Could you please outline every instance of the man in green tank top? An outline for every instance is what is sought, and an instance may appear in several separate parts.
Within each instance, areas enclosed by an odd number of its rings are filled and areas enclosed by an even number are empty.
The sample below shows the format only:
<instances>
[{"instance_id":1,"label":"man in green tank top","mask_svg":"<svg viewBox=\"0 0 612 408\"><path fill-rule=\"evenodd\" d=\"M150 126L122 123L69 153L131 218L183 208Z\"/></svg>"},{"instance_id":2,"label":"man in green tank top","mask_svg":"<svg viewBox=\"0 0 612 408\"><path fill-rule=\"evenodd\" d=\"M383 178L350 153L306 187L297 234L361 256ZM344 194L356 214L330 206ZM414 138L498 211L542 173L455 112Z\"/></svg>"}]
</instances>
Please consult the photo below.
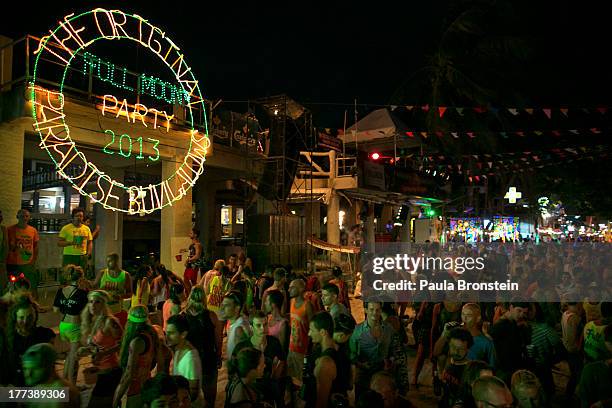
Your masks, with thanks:
<instances>
[{"instance_id":1,"label":"man in green tank top","mask_svg":"<svg viewBox=\"0 0 612 408\"><path fill-rule=\"evenodd\" d=\"M114 253L107 256L107 268L100 270L97 275L93 285L95 289L103 289L113 296L109 305L114 314L121 312L123 299L129 299L132 295L132 283L130 274L119 267L119 258L118 254Z\"/></svg>"}]
</instances>

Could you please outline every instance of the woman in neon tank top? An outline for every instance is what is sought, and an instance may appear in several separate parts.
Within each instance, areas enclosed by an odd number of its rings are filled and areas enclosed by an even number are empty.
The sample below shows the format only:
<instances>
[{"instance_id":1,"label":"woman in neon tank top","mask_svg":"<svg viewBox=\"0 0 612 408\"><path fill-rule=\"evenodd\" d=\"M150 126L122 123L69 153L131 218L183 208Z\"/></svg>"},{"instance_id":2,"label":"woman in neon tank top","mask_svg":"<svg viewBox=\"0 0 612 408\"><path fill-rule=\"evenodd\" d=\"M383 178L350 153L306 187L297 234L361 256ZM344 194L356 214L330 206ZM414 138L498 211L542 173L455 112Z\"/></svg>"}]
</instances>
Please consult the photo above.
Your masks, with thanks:
<instances>
[{"instance_id":1,"label":"woman in neon tank top","mask_svg":"<svg viewBox=\"0 0 612 408\"><path fill-rule=\"evenodd\" d=\"M88 345L79 349L79 356L91 354L93 363L97 370L97 380L91 395L88 407L92 408L97 407L104 408L111 405L115 390L121 378L121 370L119 366L118 354L122 333L122 329L118 321L112 314L108 306L110 296L105 291L95 290L88 293L88 303L81 315L81 332Z\"/></svg>"},{"instance_id":2,"label":"woman in neon tank top","mask_svg":"<svg viewBox=\"0 0 612 408\"><path fill-rule=\"evenodd\" d=\"M150 378L154 359L157 355L159 348L159 341L158 336L154 329L148 321L148 311L145 306L140 305L130 309L128 316L128 321L121 346L120 359L120 367L123 372L121 379L115 393L113 401L113 406L120 405L122 398L127 394L127 399L126 408L138 407L142 407L141 389L145 381Z\"/></svg>"}]
</instances>

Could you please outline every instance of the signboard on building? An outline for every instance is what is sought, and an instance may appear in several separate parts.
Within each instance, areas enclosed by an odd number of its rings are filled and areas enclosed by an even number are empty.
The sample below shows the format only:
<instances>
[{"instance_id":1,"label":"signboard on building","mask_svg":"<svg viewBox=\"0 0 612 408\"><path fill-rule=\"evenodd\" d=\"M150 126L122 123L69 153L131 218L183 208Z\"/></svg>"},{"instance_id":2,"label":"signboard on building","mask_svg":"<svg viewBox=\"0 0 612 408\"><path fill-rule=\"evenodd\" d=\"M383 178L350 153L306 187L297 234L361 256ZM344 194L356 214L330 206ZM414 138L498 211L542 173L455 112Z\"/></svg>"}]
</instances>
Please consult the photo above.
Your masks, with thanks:
<instances>
[{"instance_id":1,"label":"signboard on building","mask_svg":"<svg viewBox=\"0 0 612 408\"><path fill-rule=\"evenodd\" d=\"M385 176L385 170L384 165L368 161L364 161L361 166L362 172L362 187L367 187L380 189L382 191L386 191Z\"/></svg>"},{"instance_id":2,"label":"signboard on building","mask_svg":"<svg viewBox=\"0 0 612 408\"><path fill-rule=\"evenodd\" d=\"M35 52L36 56L30 90L34 127L40 137L40 148L47 152L55 164L59 175L71 183L74 189L107 209L133 214L147 214L173 204L185 195L203 172L206 155L211 145L206 126L206 110L198 82L181 49L164 31L139 15L97 8L80 14L71 14L63 18L57 27L42 37ZM179 163L156 184L127 184L112 177L113 171L109 164L120 167L123 162L133 165L158 163L164 155ZM74 86L72 81L83 82L83 78L89 78L89 92L98 111L97 132L88 127L88 143L79 143L74 134L83 133L83 114L83 107L72 102L65 96ZM133 46L144 49L149 53L140 56L142 62L148 57L153 63L145 65L152 73L135 75L120 63L130 64L132 58L121 59L121 55L133 56ZM93 148L109 158L95 163L85 155ZM106 53L104 57L92 54L94 50ZM47 89L50 83L59 84L57 88Z\"/></svg>"},{"instance_id":3,"label":"signboard on building","mask_svg":"<svg viewBox=\"0 0 612 408\"><path fill-rule=\"evenodd\" d=\"M336 137L328 135L329 134L318 132L318 146L327 149L334 150L338 152L342 152L342 140Z\"/></svg>"},{"instance_id":4,"label":"signboard on building","mask_svg":"<svg viewBox=\"0 0 612 408\"><path fill-rule=\"evenodd\" d=\"M268 132L262 132L258 120L252 115L244 114L228 111L215 111L212 118L210 134L215 142L221 144L252 153L267 154L267 141Z\"/></svg>"}]
</instances>

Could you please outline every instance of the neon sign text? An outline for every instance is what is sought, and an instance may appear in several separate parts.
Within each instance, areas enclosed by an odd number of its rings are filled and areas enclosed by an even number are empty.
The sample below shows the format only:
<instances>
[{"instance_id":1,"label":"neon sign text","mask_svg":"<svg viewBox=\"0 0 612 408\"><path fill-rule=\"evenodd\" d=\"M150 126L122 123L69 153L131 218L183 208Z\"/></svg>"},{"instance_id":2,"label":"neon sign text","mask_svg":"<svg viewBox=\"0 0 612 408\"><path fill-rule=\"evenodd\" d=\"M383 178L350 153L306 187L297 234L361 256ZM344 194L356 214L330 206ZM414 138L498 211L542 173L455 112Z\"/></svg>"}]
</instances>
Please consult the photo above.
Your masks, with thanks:
<instances>
[{"instance_id":1,"label":"neon sign text","mask_svg":"<svg viewBox=\"0 0 612 408\"><path fill-rule=\"evenodd\" d=\"M77 15L71 14L65 17L54 30L42 38L35 53L36 57L30 89L34 127L40 138L39 147L47 152L55 164L58 174L71 183L76 190L107 209L133 214L147 214L172 205L186 195L203 171L207 152L211 145L207 130L204 101L196 79L179 48L163 31L140 16L128 14L121 11L97 8ZM127 40L136 42L151 51L170 71L185 95L189 95L189 101L186 105L186 123L190 125L189 136L189 146L173 173L156 185L126 185L113 179L95 164L89 161L71 137L70 127L66 121L64 87L69 67L76 56L82 54L87 47L100 40ZM139 107L130 111L125 100L121 103L117 100L115 114L122 111L131 124L139 120L146 127L145 115L153 114L154 127L163 115L166 120L166 131L173 117ZM132 156L134 139L123 133L117 142L119 148L115 153L125 156ZM55 70L44 75L39 72L41 58L63 67L63 72ZM53 91L39 86L41 76L60 84L59 91ZM202 112L203 134L195 127L194 107ZM155 139L147 139L147 143L152 142L157 155L148 157L152 161L161 159L155 148L159 142ZM69 166L81 169L80 174L73 174L65 169ZM144 160L144 146L137 151ZM136 138L139 145L146 142L141 138ZM110 155L112 143L105 146ZM59 47L50 45L50 41L57 42ZM114 99L110 98L109 113ZM125 206L119 204L124 197Z\"/></svg>"},{"instance_id":2,"label":"neon sign text","mask_svg":"<svg viewBox=\"0 0 612 408\"><path fill-rule=\"evenodd\" d=\"M115 152L108 149L115 144L115 140L117 139L117 151L119 155L128 158L132 156L134 140L127 134L123 134L118 138L116 138L116 134L111 130L105 130L104 133L112 137L111 141L104 146L103 152L110 155L114 155ZM158 147L160 141L152 138L146 138L147 141L153 144L152 149L156 152L156 156L148 156L149 161L155 161L159 160L160 154ZM136 142L139 146L139 154L134 158L141 160L145 158L143 154L143 137L137 137Z\"/></svg>"},{"instance_id":3,"label":"neon sign text","mask_svg":"<svg viewBox=\"0 0 612 408\"><path fill-rule=\"evenodd\" d=\"M147 121L153 122L153 129L158 129L158 117L160 118L160 122L165 121L165 127L167 133L169 130L170 123L174 117L174 115L169 115L164 111L160 111L154 108L148 108L144 105L139 103L132 105L130 105L125 98L120 102L114 95L105 95L103 98L103 102L100 108L104 117L108 113L115 114L116 119L123 115L127 119L128 123L136 123L137 120L147 127Z\"/></svg>"}]
</instances>

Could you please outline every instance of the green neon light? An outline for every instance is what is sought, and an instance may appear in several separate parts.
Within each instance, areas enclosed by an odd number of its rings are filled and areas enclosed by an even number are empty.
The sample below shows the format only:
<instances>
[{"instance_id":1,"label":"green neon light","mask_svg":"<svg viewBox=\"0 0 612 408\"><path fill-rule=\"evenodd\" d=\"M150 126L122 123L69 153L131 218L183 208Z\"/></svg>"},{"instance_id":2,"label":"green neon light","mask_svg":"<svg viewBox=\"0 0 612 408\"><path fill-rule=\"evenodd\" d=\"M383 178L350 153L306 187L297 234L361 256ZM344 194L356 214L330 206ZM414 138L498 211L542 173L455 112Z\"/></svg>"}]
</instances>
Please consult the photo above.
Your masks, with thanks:
<instances>
[{"instance_id":1,"label":"green neon light","mask_svg":"<svg viewBox=\"0 0 612 408\"><path fill-rule=\"evenodd\" d=\"M114 155L116 151L121 156L127 158L132 157L134 140L127 134L122 134L117 140L116 138L116 134L111 130L105 130L104 133L109 135L112 137L111 141L104 146L103 152L109 155ZM159 160L160 154L158 147L160 142L158 139L148 138L146 139L153 145L152 149L156 152L156 156L148 155L148 160L155 161ZM138 155L134 157L139 160L143 160L146 158L143 154L143 137L139 137L135 140L138 144ZM117 147L112 147L114 146L116 139L117 141ZM109 150L109 148L114 148L117 150ZM128 149L126 153L123 149Z\"/></svg>"},{"instance_id":2,"label":"green neon light","mask_svg":"<svg viewBox=\"0 0 612 408\"><path fill-rule=\"evenodd\" d=\"M88 76L90 71L95 78L121 89L135 92L137 87L128 85L127 80L128 70L124 67L120 67L89 52L85 52L77 57L83 65L81 71L84 76ZM139 83L140 94L151 96L159 100L162 100L171 105L178 104L183 105L191 101L189 93L182 88L156 77L142 73L135 79Z\"/></svg>"},{"instance_id":3,"label":"green neon light","mask_svg":"<svg viewBox=\"0 0 612 408\"><path fill-rule=\"evenodd\" d=\"M72 178L64 173L63 169L49 150L46 141L49 135L42 132L49 128L41 128L37 118L36 103L32 103L32 113L36 128L41 138L41 147L45 149L58 169L59 173L73 185L81 194L89 196L94 202L102 202L90 194L81 189L95 173L98 177L98 184L102 178L111 184L102 206L107 208L127 213L134 213L132 206L135 202L140 208L140 203L132 199L136 194L140 197L142 193L160 191L163 197L164 191L173 198L166 203L158 200L158 207L141 210L145 213L150 213L172 204L180 199L192 188L200 174L202 174L206 151L211 145L208 135L206 112L202 95L197 81L190 67L185 63L183 54L179 53L179 48L158 28L153 26L140 16L133 15L116 10L95 9L76 15L70 15L65 17L62 23L41 40L35 61L32 82L30 83L32 101L36 102L36 80L38 76L38 65L41 55L49 51L46 46L52 36L55 36L60 29L66 30L67 25L71 26L79 19L93 13L96 17L96 12L127 21L128 16L137 21L141 31L144 24L151 30L151 35L156 32L172 46L164 57L160 56L159 49L155 52L151 46L151 36L148 45L144 43L141 38L137 39L128 35L122 36L114 32L112 36L104 33L83 44L70 51L70 57L67 62L60 56L53 53L57 58L66 62L57 96L60 101L60 120L66 135L61 138L64 145L70 145L69 152L74 152L71 161L78 157L84 161L86 170L94 170L86 181L80 186L76 184ZM188 151L183 161L179 167L170 177L158 184L145 187L139 186L126 186L113 180L102 172L93 164L87 161L85 155L79 151L70 137L70 130L65 121L63 110L64 99L63 94L64 85L69 67L74 58L84 49L100 39L126 39L134 41L148 48L160 57L175 75L185 93L193 94L198 98L196 102L191 102L187 105L188 119L187 123L191 126L191 134ZM113 207L106 203L111 196L110 192L114 186L125 190L130 196L129 206L128 210ZM193 106L197 105L201 107L204 120L205 133L198 139L194 125ZM195 174L188 179L182 178L185 182L181 184L175 196L174 191L168 191L171 182L176 178L178 173L187 174L193 170ZM155 161L159 160L158 140L147 138L154 143L153 149L157 152L157 157L148 159ZM167 58L172 50L177 58L173 64L169 63ZM198 162L197 171L188 166L188 161ZM173 71L175 63L179 61L178 72ZM193 84L190 90L186 89L185 83ZM54 132L49 133L58 139ZM193 151L195 143L198 150ZM181 62L184 67L181 72ZM112 76L106 78L112 81ZM46 97L51 98L49 92ZM187 75L187 79L181 79ZM84 27L79 32L84 31ZM160 43L155 40L160 47Z\"/></svg>"}]
</instances>

